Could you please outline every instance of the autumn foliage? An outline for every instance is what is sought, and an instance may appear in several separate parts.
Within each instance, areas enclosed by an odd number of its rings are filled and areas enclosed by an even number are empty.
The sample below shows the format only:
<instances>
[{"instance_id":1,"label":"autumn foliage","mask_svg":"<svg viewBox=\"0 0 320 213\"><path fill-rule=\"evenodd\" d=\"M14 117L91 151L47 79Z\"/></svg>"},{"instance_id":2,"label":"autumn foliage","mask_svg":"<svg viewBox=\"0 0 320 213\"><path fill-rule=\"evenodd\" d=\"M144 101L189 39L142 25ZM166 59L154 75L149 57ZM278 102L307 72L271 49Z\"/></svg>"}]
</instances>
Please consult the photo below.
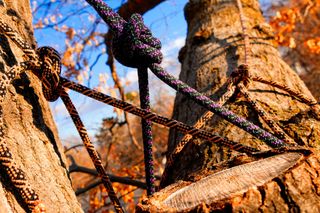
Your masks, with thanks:
<instances>
[{"instance_id":1,"label":"autumn foliage","mask_svg":"<svg viewBox=\"0 0 320 213\"><path fill-rule=\"evenodd\" d=\"M320 79L320 63L319 59L320 53L320 18L319 14L320 8L320 0L289 0L277 5L273 5L270 9L275 15L270 18L270 24L273 28L275 32L275 38L277 43L282 51L285 61L294 68L305 82L315 97L318 101L320 97L319 85Z\"/></svg>"}]
</instances>

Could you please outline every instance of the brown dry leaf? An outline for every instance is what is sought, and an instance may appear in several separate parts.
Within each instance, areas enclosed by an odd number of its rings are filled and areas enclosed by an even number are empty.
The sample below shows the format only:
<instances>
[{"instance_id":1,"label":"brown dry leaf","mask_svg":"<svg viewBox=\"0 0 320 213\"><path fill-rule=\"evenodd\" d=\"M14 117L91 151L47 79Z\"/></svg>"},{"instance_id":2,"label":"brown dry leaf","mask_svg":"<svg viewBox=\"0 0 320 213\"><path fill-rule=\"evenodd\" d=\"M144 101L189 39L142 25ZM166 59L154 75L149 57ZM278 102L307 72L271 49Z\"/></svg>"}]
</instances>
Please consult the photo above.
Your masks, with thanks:
<instances>
[{"instance_id":1,"label":"brown dry leaf","mask_svg":"<svg viewBox=\"0 0 320 213\"><path fill-rule=\"evenodd\" d=\"M305 45L309 48L310 52L317 54L320 54L320 37L318 38L310 39L305 42Z\"/></svg>"},{"instance_id":2,"label":"brown dry leaf","mask_svg":"<svg viewBox=\"0 0 320 213\"><path fill-rule=\"evenodd\" d=\"M289 42L289 47L291 48L295 48L296 46L295 39L292 37L290 37Z\"/></svg>"},{"instance_id":3,"label":"brown dry leaf","mask_svg":"<svg viewBox=\"0 0 320 213\"><path fill-rule=\"evenodd\" d=\"M35 24L33 25L35 29L43 28L44 25L43 24L42 20L40 20Z\"/></svg>"},{"instance_id":4,"label":"brown dry leaf","mask_svg":"<svg viewBox=\"0 0 320 213\"><path fill-rule=\"evenodd\" d=\"M76 32L74 28L68 28L68 29L65 34L66 34L67 38L70 40L72 40L76 34Z\"/></svg>"},{"instance_id":5,"label":"brown dry leaf","mask_svg":"<svg viewBox=\"0 0 320 213\"><path fill-rule=\"evenodd\" d=\"M75 49L74 51L79 54L83 51L84 46L80 43L76 43L74 50Z\"/></svg>"}]
</instances>

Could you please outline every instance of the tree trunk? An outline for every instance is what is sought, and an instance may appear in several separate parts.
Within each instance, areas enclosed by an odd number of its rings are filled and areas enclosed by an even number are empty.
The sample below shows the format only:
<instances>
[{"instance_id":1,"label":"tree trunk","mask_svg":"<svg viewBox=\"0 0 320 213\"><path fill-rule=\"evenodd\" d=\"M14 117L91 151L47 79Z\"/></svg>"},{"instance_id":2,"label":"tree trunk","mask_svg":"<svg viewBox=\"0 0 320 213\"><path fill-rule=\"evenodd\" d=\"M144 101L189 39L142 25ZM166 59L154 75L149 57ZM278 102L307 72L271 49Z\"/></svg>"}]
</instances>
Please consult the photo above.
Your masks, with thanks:
<instances>
[{"instance_id":1,"label":"tree trunk","mask_svg":"<svg viewBox=\"0 0 320 213\"><path fill-rule=\"evenodd\" d=\"M48 212L83 212L73 191L67 169L66 161L49 106L42 93L40 81L30 72L25 73L27 74L22 74L9 88L8 93L3 104L5 129L7 133L5 139L16 163L26 174L27 178L32 188L36 191ZM33 35L31 10L30 9L29 0L1 1L0 4L1 20L18 32L21 37L36 46ZM0 212L23 212L27 211L26 207L22 203L19 195L3 173L1 175L0 200ZM5 72L18 62L23 60L21 49L7 37L1 34L1 42L0 46L1 50L0 63L1 72Z\"/></svg>"},{"instance_id":2,"label":"tree trunk","mask_svg":"<svg viewBox=\"0 0 320 213\"><path fill-rule=\"evenodd\" d=\"M319 160L320 122L308 106L275 87L253 81L248 88L250 93L262 107L283 130L289 136L300 146L312 148L313 153L309 155L302 155L297 152L292 152L258 161L206 141L195 139L184 148L174 163L174 168L166 183L171 185L162 190L138 206L138 210L150 212L156 211L203 211L208 212L214 210L241 212L255 212L259 211L268 212L320 212L320 197L319 193L320 181L319 174L320 164ZM244 63L244 49L239 12L236 1L216 0L190 0L185 9L185 15L188 25L188 33L185 46L180 50L179 59L182 65L180 79L199 91L217 100L226 90L226 82L231 73L240 65ZM246 25L250 39L250 53L249 70L250 74L281 83L300 92L308 97L312 98L311 94L299 77L281 58L277 49L272 41L273 36L270 26L265 23L257 0L242 0L244 14L247 19ZM234 141L264 150L269 149L264 143L215 115L205 127L206 131L213 131ZM174 118L190 125L194 124L206 110L179 93L175 99ZM271 132L271 130L252 108L246 99L238 93L227 102L226 107L257 125ZM169 148L168 153L172 152L183 135L173 129L170 134ZM240 164L244 165L239 167L229 168Z\"/></svg>"}]
</instances>

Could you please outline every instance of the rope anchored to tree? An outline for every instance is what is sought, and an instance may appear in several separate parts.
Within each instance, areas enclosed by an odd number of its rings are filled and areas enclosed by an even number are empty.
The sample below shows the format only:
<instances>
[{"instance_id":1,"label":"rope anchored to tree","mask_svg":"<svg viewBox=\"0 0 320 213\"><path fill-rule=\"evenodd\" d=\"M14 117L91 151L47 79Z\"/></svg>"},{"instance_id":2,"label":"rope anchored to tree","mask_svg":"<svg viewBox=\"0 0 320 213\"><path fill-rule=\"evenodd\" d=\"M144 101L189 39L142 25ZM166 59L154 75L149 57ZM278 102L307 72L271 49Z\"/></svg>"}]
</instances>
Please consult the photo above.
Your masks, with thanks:
<instances>
[{"instance_id":1,"label":"rope anchored to tree","mask_svg":"<svg viewBox=\"0 0 320 213\"><path fill-rule=\"evenodd\" d=\"M124 212L112 186L112 184L103 166L100 158L98 154L90 140L86 130L82 122L76 109L70 99L68 94L65 92L60 83L61 61L60 57L57 51L49 47L44 47L38 48L36 52L28 45L28 43L19 38L18 34L7 25L1 21L0 24L0 29L16 43L24 52L30 61L21 63L20 66L14 66L8 73L2 74L5 76L11 76L5 81L1 81L2 85L0 89L2 96L0 100L2 102L7 90L8 86L15 77L25 70L32 70L42 82L43 94L48 101L54 101L61 97L75 125L99 175L117 212ZM1 107L0 118L1 131L0 144L0 160L1 166L5 168L13 184L18 190L19 193L30 210L34 212L40 211L44 212L45 209L38 196L33 189L31 189L25 177L24 172L15 165L12 156L3 139L3 116L2 109Z\"/></svg>"},{"instance_id":2,"label":"rope anchored to tree","mask_svg":"<svg viewBox=\"0 0 320 213\"><path fill-rule=\"evenodd\" d=\"M156 76L177 91L182 93L202 106L222 117L224 119L239 127L244 130L275 148L285 146L285 143L271 134L250 122L218 104L214 102L209 98L200 93L183 82L177 79L165 71L159 64L163 55L161 53L157 48L153 48L153 44L157 43L155 39L151 39L149 33L147 33L149 39L145 39L145 34L138 32L143 31L147 28L143 25L142 18L137 18L136 14L127 22L120 17L117 13L113 12L111 8L101 0L87 0L88 3L93 6L101 17L109 26L114 35L114 40L118 43L123 45L117 46L113 45L113 50L116 54L115 55L116 59L128 66L138 67L139 66L132 61L135 61L137 55L138 55L145 59L152 58L152 60L139 62L147 66ZM131 29L136 26L136 31ZM132 43L128 43L129 38ZM130 56L135 56L131 58Z\"/></svg>"},{"instance_id":3,"label":"rope anchored to tree","mask_svg":"<svg viewBox=\"0 0 320 213\"><path fill-rule=\"evenodd\" d=\"M30 60L22 63L18 66L14 66L6 75L12 77L6 81L2 81L3 85L0 93L6 95L7 87L14 78L26 70L32 70L35 75L42 81L43 92L48 101L53 101L61 97L67 108L76 126L89 154L92 159L97 170L108 192L110 198L114 205L117 212L123 212L119 201L115 194L110 181L102 166L100 158L92 145L79 116L68 95L64 90L63 87L69 88L102 102L139 116L146 120L155 122L171 128L175 128L184 133L197 137L205 139L210 141L250 155L258 150L229 140L221 137L215 134L204 131L184 124L178 121L160 116L153 113L146 109L141 109L123 101L111 97L70 81L59 76L61 63L59 53L50 47L40 47L35 53L27 43L22 40L15 40L20 37L8 26L4 23L0 21L0 29L19 46ZM39 203L39 198L29 186L25 177L23 181L19 181L16 187L22 189L21 194L25 202L31 210L35 209L35 203L37 208L42 207ZM20 174L16 172L9 172L9 175L13 179L11 180L15 185L15 175L10 174ZM11 155L8 148L4 147L4 155ZM2 167L8 168L4 160L0 162ZM25 194L29 195L31 191L35 195L24 197Z\"/></svg>"},{"instance_id":4,"label":"rope anchored to tree","mask_svg":"<svg viewBox=\"0 0 320 213\"><path fill-rule=\"evenodd\" d=\"M163 69L160 65L162 58L160 41L152 36L151 32L144 24L141 15L135 13L127 22L123 19L101 0L87 0L96 10L103 19L109 26L114 35L112 43L113 52L117 60L126 66L138 68L141 109L128 103L111 97L61 77L60 72L61 65L59 53L50 47L42 47L35 51L13 30L6 24L0 21L0 29L22 49L28 60L12 67L7 73L1 73L0 94L0 164L7 172L13 185L18 189L19 193L30 210L41 209L40 200L35 191L31 189L25 177L24 172L15 165L12 155L4 140L3 117L2 104L9 84L15 77L24 71L30 69L37 75L42 82L44 96L49 102L61 97L68 110L75 125L99 174L113 204L117 212L124 212L114 191L110 180L105 171L98 154L91 143L84 126L76 110L64 88L68 88L100 101L136 115L143 118L142 125L143 126L146 170L146 181L148 185L148 194L152 194L154 190L154 184L152 154L152 143L151 122L155 122L170 128L174 128L188 135L178 145L170 162L171 166L175 156L192 137L201 138L237 151L253 155L260 150L252 148L200 129L206 120L210 119L214 113L263 141L270 146L274 148L286 147L286 138L272 121L268 119L255 102L251 100L250 95L246 89L251 80L269 84L282 89L313 107L316 102L283 85L257 77L252 77L248 74L247 59L249 55L248 47L249 43L249 38L244 28L245 52L245 64L238 69L231 77L228 88L230 89L216 104L210 98L200 93L183 82L175 78ZM148 88L148 82L147 67L160 79L170 86L209 110L203 117L202 124L198 123L194 126L190 126L178 121L160 116L150 111ZM259 113L279 138L239 116L222 106L227 99L233 94L236 86ZM239 5L240 15L243 7ZM244 27L242 14L242 27Z\"/></svg>"}]
</instances>

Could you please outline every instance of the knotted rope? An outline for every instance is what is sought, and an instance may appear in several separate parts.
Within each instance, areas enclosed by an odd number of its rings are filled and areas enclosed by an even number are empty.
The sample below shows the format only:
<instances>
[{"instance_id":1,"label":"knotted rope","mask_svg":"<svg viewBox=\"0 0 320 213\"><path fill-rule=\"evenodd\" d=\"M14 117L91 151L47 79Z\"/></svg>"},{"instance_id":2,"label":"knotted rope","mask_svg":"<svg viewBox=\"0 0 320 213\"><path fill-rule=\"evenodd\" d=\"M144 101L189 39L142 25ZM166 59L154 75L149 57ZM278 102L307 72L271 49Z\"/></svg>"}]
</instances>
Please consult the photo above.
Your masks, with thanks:
<instances>
[{"instance_id":1,"label":"knotted rope","mask_svg":"<svg viewBox=\"0 0 320 213\"><path fill-rule=\"evenodd\" d=\"M38 76L42 83L42 87L43 93L45 97L48 101L55 101L60 97L65 105L74 123L85 146L89 155L92 160L95 167L106 189L110 199L113 204L116 211L120 213L124 211L121 206L120 202L116 195L109 177L106 172L98 153L95 148L90 139L87 133L87 130L82 122L80 117L67 92L65 91L60 82L61 60L58 52L50 47L42 47L37 49L37 54L38 54L41 66L37 69L33 69L33 72Z\"/></svg>"},{"instance_id":2,"label":"knotted rope","mask_svg":"<svg viewBox=\"0 0 320 213\"><path fill-rule=\"evenodd\" d=\"M318 118L319 107L314 99L306 97L305 95L292 89L287 86L273 81L267 80L261 77L252 76L249 71L251 59L250 49L251 50L250 44L249 35L247 31L247 20L244 14L243 8L241 0L237 0L237 5L239 12L239 16L242 30L242 34L244 46L244 64L240 65L236 71L232 73L231 77L233 77L234 82L236 86L239 91L247 100L251 106L270 128L278 138L282 139L286 143L295 146L296 144L294 140L288 135L286 133L270 116L251 95L248 90L249 85L252 81L256 81L270 85L278 88L288 92L291 96L296 98L301 101L301 102L310 106L316 118Z\"/></svg>"},{"instance_id":3,"label":"knotted rope","mask_svg":"<svg viewBox=\"0 0 320 213\"><path fill-rule=\"evenodd\" d=\"M114 34L113 51L117 60L125 65L133 67L138 67L142 65L148 66L155 75L177 91L182 93L210 111L219 115L219 116L244 130L263 141L270 146L274 148L284 147L287 144L293 144L292 141L283 131L264 111L251 97L246 88L251 80L248 70L249 56L250 58L249 46L250 42L248 33L246 31L245 19L242 6L241 1L237 0L240 16L240 20L243 32L245 52L245 65L239 67L238 71L244 71L243 75L240 80L235 85L239 90L248 100L251 105L274 132L277 138L268 132L221 106L221 104L214 102L207 97L187 85L183 82L175 78L164 70L159 64L162 57L159 48L157 40L151 38L151 34L144 25L141 17L137 18L137 15L133 15L128 22L122 20L118 14L113 12L111 8L101 0L87 0L87 2L93 6L106 23L110 26L111 30ZM191 137L186 136L185 140L178 144L177 149L173 151L175 155L181 150ZM151 58L149 61L141 60L136 65L134 62L139 60L137 56L146 59ZM148 32L149 39L144 39L144 37L138 35L146 35L139 32ZM210 113L203 116L211 117ZM169 158L169 164L170 162L173 158ZM135 27L137 29L131 29Z\"/></svg>"},{"instance_id":4,"label":"knotted rope","mask_svg":"<svg viewBox=\"0 0 320 213\"><path fill-rule=\"evenodd\" d=\"M244 14L243 8L241 0L237 0L237 6L239 11L239 15L242 32L243 41L244 45L244 63L239 66L237 70L235 70L233 74L235 79L239 80L236 85L239 91L247 100L251 106L270 128L277 137L282 140L287 144L294 145L294 142L282 129L264 110L251 95L248 90L249 86L252 81L252 77L249 71L251 59L251 55L250 52L251 48L249 35L247 31L247 20Z\"/></svg>"},{"instance_id":5,"label":"knotted rope","mask_svg":"<svg viewBox=\"0 0 320 213\"><path fill-rule=\"evenodd\" d=\"M142 37L138 37L139 33L128 35L132 30L131 27L138 26L137 30L147 28L140 26L144 24L139 22L142 19L137 19L138 25L131 21L132 22L126 22L106 4L101 0L85 0L91 5L92 5L104 21L109 25L111 30L114 34L114 38L117 43L127 44L129 38L122 35L126 35L129 36L132 41L139 41L139 44L145 44L140 46L136 46L132 44L125 46L124 45L120 47L113 45L113 51L117 53L115 56L118 61L123 61L123 58L138 55L146 59L151 58L153 59L147 62L141 62L144 64L149 64L149 67L156 76L177 91L180 92L193 100L197 103L220 116L226 120L237 126L263 141L273 148L285 146L284 142L257 126L223 107L221 105L214 102L210 99L168 73L155 61L159 61L162 57L158 49L152 47L152 44L142 43L148 41ZM126 63L130 66L134 66L133 59L126 59L125 62L130 61ZM126 54L120 55L124 50L126 50ZM133 52L129 52L132 48ZM130 27L126 27L128 24Z\"/></svg>"},{"instance_id":6,"label":"knotted rope","mask_svg":"<svg viewBox=\"0 0 320 213\"><path fill-rule=\"evenodd\" d=\"M147 67L154 63L161 63L162 60L161 45L160 41L152 36L151 31L144 25L142 17L140 14L133 14L129 20L123 24L123 29L117 33L113 36L112 45L113 54L118 61L124 65L130 67L136 68L143 67Z\"/></svg>"},{"instance_id":7,"label":"knotted rope","mask_svg":"<svg viewBox=\"0 0 320 213\"><path fill-rule=\"evenodd\" d=\"M49 55L42 56L45 62L49 56L52 60L46 65L42 66L41 73L37 73L38 77L43 80L45 92L51 101L55 95L59 94L66 106L68 110L91 157L97 170L101 176L108 191L110 197L114 202L115 207L118 212L121 212L120 204L116 202L117 200L110 181L103 169L101 161L89 139L84 126L81 121L79 116L68 95L61 86L66 87L103 102L137 115L145 119L148 124L147 126L150 126L150 120L171 128L176 128L181 131L192 135L195 137L203 138L212 142L224 145L238 151L246 153L249 155L259 151L253 148L245 146L214 134L203 131L174 120L162 117L150 112L150 109L140 109L134 106L101 93L95 91L70 81L59 76L59 71L52 72L61 67L55 65L55 61L61 61L57 52L48 47L42 47L40 53ZM149 149L145 149L146 156L152 156L152 151ZM147 81L144 74L144 77L141 76L141 80L145 80L144 85ZM149 181L155 178L149 175ZM47 77L50 79L54 79L54 81L48 81ZM144 131L148 131L150 134L150 129L144 129ZM150 161L150 159L146 157L145 161ZM146 95L143 96L149 99ZM49 69L47 71L42 69ZM53 64L53 67L49 66ZM146 138L149 140L150 142L150 138Z\"/></svg>"},{"instance_id":8,"label":"knotted rope","mask_svg":"<svg viewBox=\"0 0 320 213\"><path fill-rule=\"evenodd\" d=\"M40 199L37 193L31 186L29 182L26 177L25 173L15 161L12 153L6 143L5 138L6 132L4 127L3 108L3 103L5 99L7 92L8 87L13 79L16 77L17 73L19 73L26 68L26 63L22 63L19 65L15 65L7 72L1 72L0 75L0 140L0 166L6 173L17 192L30 212L38 213L42 212L46 212L45 206ZM37 57L35 54L28 51L31 47L21 39L15 31L7 25L0 20L0 30L4 32L7 36L11 38L24 50L26 50L26 54L33 58Z\"/></svg>"},{"instance_id":9,"label":"knotted rope","mask_svg":"<svg viewBox=\"0 0 320 213\"><path fill-rule=\"evenodd\" d=\"M31 69L38 78L43 81L43 91L48 100L54 101L59 94L66 106L74 122L94 164L108 192L117 212L123 211L113 191L111 183L103 168L101 161L92 144L81 121L79 116L68 95L64 90L63 87L69 88L82 94L113 106L141 117L146 120L155 122L161 124L170 128L174 128L186 134L190 134L194 137L202 138L210 141L230 148L237 151L246 153L250 155L258 151L258 150L229 140L218 135L201 130L184 124L178 121L160 116L153 113L146 109L141 109L123 101L119 100L98 92L76 83L68 80L59 76L60 70L60 57L57 51L49 47L42 47L37 50L37 54L25 41L16 41L17 33L0 20L0 29L18 45L25 53L29 61L23 62L18 66L13 67L8 74L12 78L7 81L0 81L0 83L5 83L4 92L6 92L7 85L19 74L26 70ZM21 196L29 195L24 200L30 209L36 209L34 205L37 204L37 209L41 208L38 197L28 185L26 180L17 182L19 184L14 186L18 189L22 187ZM11 181L15 183L14 175L10 174L19 174L8 171L10 177L14 178ZM2 157L0 162L2 167L7 168L3 158ZM4 155L9 155L8 149L4 147ZM34 195L29 196L31 191ZM12 159L10 163L14 163Z\"/></svg>"},{"instance_id":10,"label":"knotted rope","mask_svg":"<svg viewBox=\"0 0 320 213\"><path fill-rule=\"evenodd\" d=\"M229 140L208 132L198 129L199 127L194 127L186 125L178 121L160 116L150 112L148 93L141 93L140 97L142 109L136 107L128 103L121 101L60 77L60 58L57 52L51 48L45 47L37 49L37 53L25 42L9 27L5 24L1 22L0 26L1 30L17 44L25 53L29 61L21 63L10 70L0 82L0 102L1 104L6 93L7 86L15 76L27 68L32 69L37 76L42 80L44 97L49 101L54 101L60 96L65 104L94 163L99 173L113 203L117 212L123 212L119 202L114 192L110 181L104 170L101 161L92 144L81 121L79 116L68 95L64 90L63 87L69 88L95 99L139 116L146 120L156 122L171 128L175 128L184 133L200 138L205 139L232 149L252 155L259 150ZM124 20L101 0L87 0L107 23L114 35L112 49L117 60L127 66L131 67L138 68L139 79L140 83L140 90L146 87L148 91L147 78L147 67L164 82L206 108L265 142L272 147L284 147L285 143L259 127L221 106L222 102L218 103L214 103L211 99L203 95L168 73L159 65L162 59L162 55L160 51L161 45L159 39L153 38L150 31L143 23L142 16L135 14L127 21ZM21 184L22 191L20 193L27 205L34 209L35 203L39 206L39 198L32 189L28 188L27 181L18 168L10 169L7 164L8 158L11 166L14 165L11 154L2 138L4 134L3 129L3 118L2 108L0 108L0 122L1 126L0 137L0 164L5 168L9 168L7 171L11 180L18 189ZM152 161L152 139L150 136L150 122L143 124L147 136L144 140L145 147L145 156L151 156ZM292 94L296 92L280 84L277 86ZM15 182L14 177L18 174L21 179ZM309 99L310 105L314 106L314 101ZM153 171L149 173L149 180L153 176ZM267 80L256 78L256 80L262 82ZM296 95L301 99L306 98L302 95ZM268 80L267 83L276 85L277 84ZM150 188L148 195L152 193L154 189ZM244 90L244 96L249 97ZM184 141L179 149L185 145ZM223 97L227 99L229 94ZM146 164L150 161L146 158ZM231 83L231 88L235 88Z\"/></svg>"},{"instance_id":11,"label":"knotted rope","mask_svg":"<svg viewBox=\"0 0 320 213\"><path fill-rule=\"evenodd\" d=\"M74 123L100 177L117 212L124 212L116 195L113 189L112 184L103 166L100 158L98 154L90 140L86 130L81 120L77 111L69 97L60 84L61 60L58 52L52 48L48 47L42 47L34 51L29 44L25 41L11 28L0 20L0 29L21 48L27 57L27 61L20 63L19 66L13 66L5 76L9 76L7 79L3 78L0 82L0 93L4 95L0 100L1 104L8 88L7 87L16 76L27 70L32 70L35 74L42 82L42 88L45 98L49 101L54 101L58 98L61 97ZM3 140L3 137L0 137L0 160L1 166L5 168L12 182L17 189L19 193L30 210L34 212L45 211L44 207L35 191L31 189L26 179L23 171L16 166L9 150ZM1 107L0 119L1 131L3 128L3 115ZM4 135L2 130L1 134Z\"/></svg>"},{"instance_id":12,"label":"knotted rope","mask_svg":"<svg viewBox=\"0 0 320 213\"><path fill-rule=\"evenodd\" d=\"M144 25L143 20L140 14L134 14L126 21L124 20L107 5L103 3L104 2L99 0L97 1L86 1L90 4L95 5L96 9L105 22L109 25L110 29L113 33L112 46L113 54L118 61L124 65L129 67L138 68L140 104L143 109L150 110L150 105L148 81L147 67L154 63L162 63L161 43L158 39L153 37L151 31ZM153 160L152 153L152 133L151 122L141 119L142 127L144 150L145 169L147 186L147 194L150 195L155 193Z\"/></svg>"}]
</instances>

